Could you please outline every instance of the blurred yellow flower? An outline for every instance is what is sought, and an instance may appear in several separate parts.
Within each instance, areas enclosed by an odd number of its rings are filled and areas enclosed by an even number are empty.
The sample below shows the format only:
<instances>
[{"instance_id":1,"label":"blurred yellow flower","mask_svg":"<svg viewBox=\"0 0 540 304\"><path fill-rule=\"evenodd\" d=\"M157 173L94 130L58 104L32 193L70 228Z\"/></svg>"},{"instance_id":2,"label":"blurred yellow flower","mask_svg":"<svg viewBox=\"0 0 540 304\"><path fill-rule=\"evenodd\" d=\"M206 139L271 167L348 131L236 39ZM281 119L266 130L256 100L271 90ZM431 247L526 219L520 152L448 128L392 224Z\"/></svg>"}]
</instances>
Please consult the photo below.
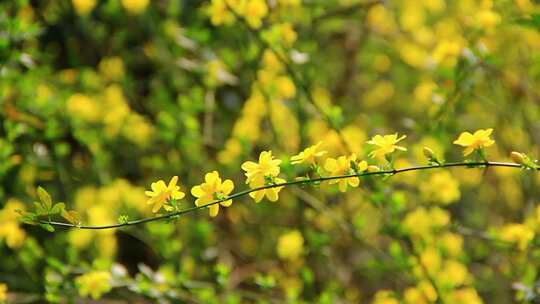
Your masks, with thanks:
<instances>
[{"instance_id":1,"label":"blurred yellow flower","mask_svg":"<svg viewBox=\"0 0 540 304\"><path fill-rule=\"evenodd\" d=\"M19 215L15 210L25 210L24 204L20 201L16 199L9 199L6 203L2 210L0 210L0 222L2 222L2 225L0 225L0 241L5 241L6 245L10 248L15 249L21 247L24 243L26 239L26 234L25 230L21 228L20 224L21 224L18 220Z\"/></svg>"},{"instance_id":2,"label":"blurred yellow flower","mask_svg":"<svg viewBox=\"0 0 540 304\"><path fill-rule=\"evenodd\" d=\"M381 136L382 135L375 135L371 140L366 143L377 146L378 148L372 151L369 155L370 157L375 158L386 155L392 153L396 150L407 151L407 149L401 146L395 145L400 141L406 138L406 135L402 135L402 136L398 138L398 133L393 134Z\"/></svg>"},{"instance_id":3,"label":"blurred yellow flower","mask_svg":"<svg viewBox=\"0 0 540 304\"><path fill-rule=\"evenodd\" d=\"M8 288L6 284L2 283L0 283L0 302L6 301L7 299L7 294Z\"/></svg>"},{"instance_id":4,"label":"blurred yellow flower","mask_svg":"<svg viewBox=\"0 0 540 304\"><path fill-rule=\"evenodd\" d=\"M78 287L78 292L82 297L86 297L90 296L93 300L99 299L105 293L109 292L111 289L111 274L107 271L92 271L77 277L76 276L75 281Z\"/></svg>"},{"instance_id":5,"label":"blurred yellow flower","mask_svg":"<svg viewBox=\"0 0 540 304\"><path fill-rule=\"evenodd\" d=\"M371 303L372 304L399 304L399 302L395 297L392 291L388 290L380 290L378 291L377 291Z\"/></svg>"},{"instance_id":6,"label":"blurred yellow flower","mask_svg":"<svg viewBox=\"0 0 540 304\"><path fill-rule=\"evenodd\" d=\"M460 196L459 183L449 172L445 171L441 171L439 172L433 173L427 181L421 183L419 187L422 195L426 200L438 203L445 205L452 203L459 200Z\"/></svg>"},{"instance_id":7,"label":"blurred yellow flower","mask_svg":"<svg viewBox=\"0 0 540 304\"><path fill-rule=\"evenodd\" d=\"M415 287L410 287L405 290L403 296L403 300L405 304L426 304L430 303L426 298L423 292L419 289Z\"/></svg>"},{"instance_id":8,"label":"blurred yellow flower","mask_svg":"<svg viewBox=\"0 0 540 304\"><path fill-rule=\"evenodd\" d=\"M482 10L476 13L476 15L477 25L487 30L492 30L495 26L499 24L501 20L501 16L497 13L492 10L488 9L484 10Z\"/></svg>"},{"instance_id":9,"label":"blurred yellow flower","mask_svg":"<svg viewBox=\"0 0 540 304\"><path fill-rule=\"evenodd\" d=\"M299 230L294 230L281 235L278 240L277 249L277 253L279 257L284 260L295 260L299 258L303 253L303 249L304 239Z\"/></svg>"},{"instance_id":10,"label":"blurred yellow flower","mask_svg":"<svg viewBox=\"0 0 540 304\"><path fill-rule=\"evenodd\" d=\"M279 25L277 25L282 40L287 47L291 47L293 43L297 40L297 34L292 24L288 22L286 22Z\"/></svg>"},{"instance_id":11,"label":"blurred yellow flower","mask_svg":"<svg viewBox=\"0 0 540 304\"><path fill-rule=\"evenodd\" d=\"M233 14L229 10L226 0L212 0L208 9L208 14L210 15L210 19L212 24L217 26L223 24L229 25L233 23L235 18Z\"/></svg>"},{"instance_id":12,"label":"blurred yellow flower","mask_svg":"<svg viewBox=\"0 0 540 304\"><path fill-rule=\"evenodd\" d=\"M467 287L467 288L456 289L452 291L450 297L449 302L457 304L480 304L484 303L474 288Z\"/></svg>"},{"instance_id":13,"label":"blurred yellow flower","mask_svg":"<svg viewBox=\"0 0 540 304\"><path fill-rule=\"evenodd\" d=\"M89 14L96 4L96 0L72 0L72 3L78 15L85 15Z\"/></svg>"},{"instance_id":14,"label":"blurred yellow flower","mask_svg":"<svg viewBox=\"0 0 540 304\"><path fill-rule=\"evenodd\" d=\"M412 235L425 237L429 236L433 229L444 226L448 224L450 220L450 216L446 210L436 207L430 209L426 209L423 207L419 207L414 210L409 212L405 217L402 224L405 230Z\"/></svg>"},{"instance_id":15,"label":"blurred yellow flower","mask_svg":"<svg viewBox=\"0 0 540 304\"><path fill-rule=\"evenodd\" d=\"M485 147L489 147L496 142L489 137L494 129L490 128L488 129L482 129L478 130L473 134L466 132L462 132L458 138L452 143L465 147L462 155L467 156L473 152L473 151L481 149Z\"/></svg>"},{"instance_id":16,"label":"blurred yellow flower","mask_svg":"<svg viewBox=\"0 0 540 304\"><path fill-rule=\"evenodd\" d=\"M170 199L177 200L184 198L185 193L181 192L179 186L177 186L178 176L174 176L170 181L168 187L163 180L160 180L151 184L151 191L145 191L145 194L150 197L146 204L153 205L152 212L157 213L162 206L165 210L169 211L173 210L173 207L166 204Z\"/></svg>"},{"instance_id":17,"label":"blurred yellow flower","mask_svg":"<svg viewBox=\"0 0 540 304\"><path fill-rule=\"evenodd\" d=\"M457 234L449 232L448 232L444 234L439 238L440 242L440 243L446 254L450 256L455 257L463 253L463 237Z\"/></svg>"},{"instance_id":18,"label":"blurred yellow flower","mask_svg":"<svg viewBox=\"0 0 540 304\"><path fill-rule=\"evenodd\" d=\"M324 169L330 173L330 175L335 176L354 174L356 173L351 164L355 164L357 167L357 171L361 172L366 170L368 166L366 161L362 161L356 165L356 156L357 155L353 154L349 157L341 156L336 159L332 158L328 158L325 162ZM356 175L352 177L331 180L329 183L332 184L338 183L338 187L341 192L345 192L347 190L347 186L356 187L359 185L359 179Z\"/></svg>"},{"instance_id":19,"label":"blurred yellow flower","mask_svg":"<svg viewBox=\"0 0 540 304\"><path fill-rule=\"evenodd\" d=\"M528 227L522 224L518 223L513 223L515 224L510 224L506 225L500 229L499 236L502 240L513 243L517 244L517 245L520 250L525 250L528 246L530 242L534 237L534 231Z\"/></svg>"},{"instance_id":20,"label":"blurred yellow flower","mask_svg":"<svg viewBox=\"0 0 540 304\"><path fill-rule=\"evenodd\" d=\"M71 96L67 101L66 106L67 106L67 110L70 114L89 122L97 122L101 117L101 113L100 108L97 102L93 99L84 94L76 93Z\"/></svg>"},{"instance_id":21,"label":"blurred yellow flower","mask_svg":"<svg viewBox=\"0 0 540 304\"><path fill-rule=\"evenodd\" d=\"M124 75L124 64L121 58L116 56L114 57L103 58L100 62L98 66L100 73L108 79L113 80L121 80Z\"/></svg>"},{"instance_id":22,"label":"blurred yellow flower","mask_svg":"<svg viewBox=\"0 0 540 304\"><path fill-rule=\"evenodd\" d=\"M294 97L296 93L296 88L293 81L288 77L286 76L280 76L275 79L276 86L278 95L282 98L285 99L290 99Z\"/></svg>"},{"instance_id":23,"label":"blurred yellow flower","mask_svg":"<svg viewBox=\"0 0 540 304\"><path fill-rule=\"evenodd\" d=\"M315 165L316 163L316 158L320 157L326 154L328 152L326 151L319 151L322 141L321 141L316 144L307 148L303 151L296 155L291 157L291 164L298 164L305 163L311 165Z\"/></svg>"},{"instance_id":24,"label":"blurred yellow flower","mask_svg":"<svg viewBox=\"0 0 540 304\"><path fill-rule=\"evenodd\" d=\"M13 249L21 247L23 245L26 238L26 234L24 230L20 228L18 221L9 221L3 223L0 227L0 240L5 239L6 244L9 248L13 248Z\"/></svg>"},{"instance_id":25,"label":"blurred yellow flower","mask_svg":"<svg viewBox=\"0 0 540 304\"><path fill-rule=\"evenodd\" d=\"M262 19L268 14L268 7L265 0L247 0L244 4L243 9L242 7L241 15L243 15L250 27L257 29L257 28L261 27L262 23Z\"/></svg>"},{"instance_id":26,"label":"blurred yellow flower","mask_svg":"<svg viewBox=\"0 0 540 304\"><path fill-rule=\"evenodd\" d=\"M442 286L459 286L464 285L467 281L469 274L467 269L465 265L455 260L446 260L441 270L437 275L437 281L441 282Z\"/></svg>"},{"instance_id":27,"label":"blurred yellow flower","mask_svg":"<svg viewBox=\"0 0 540 304\"><path fill-rule=\"evenodd\" d=\"M194 186L191 190L191 194L197 198L195 202L196 206L200 206L205 205L213 201L218 200L224 199L233 191L234 187L232 180L228 179L222 182L218 172L216 171L205 174L205 182L200 185ZM219 209L219 205L226 207L230 206L232 204L232 200L229 199L218 204L214 204L209 206L210 216L214 217L218 215Z\"/></svg>"},{"instance_id":28,"label":"blurred yellow flower","mask_svg":"<svg viewBox=\"0 0 540 304\"><path fill-rule=\"evenodd\" d=\"M145 10L149 3L149 0L121 0L122 5L128 12L128 13L136 15L141 13Z\"/></svg>"}]
</instances>

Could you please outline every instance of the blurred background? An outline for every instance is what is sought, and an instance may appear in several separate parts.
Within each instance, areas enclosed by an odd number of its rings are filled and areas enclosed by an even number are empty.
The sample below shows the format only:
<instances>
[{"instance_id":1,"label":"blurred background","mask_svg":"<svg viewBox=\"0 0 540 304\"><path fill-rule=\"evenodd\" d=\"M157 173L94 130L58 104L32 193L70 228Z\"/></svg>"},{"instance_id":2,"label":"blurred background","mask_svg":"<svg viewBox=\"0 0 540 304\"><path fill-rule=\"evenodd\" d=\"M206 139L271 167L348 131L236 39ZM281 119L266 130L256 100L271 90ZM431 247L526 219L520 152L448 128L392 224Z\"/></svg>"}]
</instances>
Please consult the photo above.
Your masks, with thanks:
<instances>
[{"instance_id":1,"label":"blurred background","mask_svg":"<svg viewBox=\"0 0 540 304\"><path fill-rule=\"evenodd\" d=\"M181 205L183 209L194 205L189 189L202 182L205 173L215 170L235 182L237 192L247 187L240 165L247 160L256 160L260 151L270 150L283 161L281 177L291 179L305 174L306 168L290 166L289 157L320 140L328 158L356 153L359 159L368 159L367 140L376 134L407 134L401 144L409 150L395 155L396 168L427 163L421 149L426 145L447 160L462 161L462 149L451 144L461 132L494 127L495 145L487 149L489 160L506 161L511 150L538 156L540 139L540 5L531 0L398 0L217 0L205 1L143 0L17 0L0 2L0 302L24 303L100 301L106 303L521 303L538 301L540 254L538 201L540 174L513 169L459 169L411 172L386 179L362 179L360 187L341 194L334 185L282 189L279 201L255 203L248 197L238 199L212 219L204 209L172 220L113 230L56 229L53 233L19 222L16 210L31 210L37 198L36 186L44 186L54 199L79 212L83 223L93 225L117 223L120 215L133 219L153 216L144 193L154 181L178 175L182 191L187 194Z\"/></svg>"}]
</instances>

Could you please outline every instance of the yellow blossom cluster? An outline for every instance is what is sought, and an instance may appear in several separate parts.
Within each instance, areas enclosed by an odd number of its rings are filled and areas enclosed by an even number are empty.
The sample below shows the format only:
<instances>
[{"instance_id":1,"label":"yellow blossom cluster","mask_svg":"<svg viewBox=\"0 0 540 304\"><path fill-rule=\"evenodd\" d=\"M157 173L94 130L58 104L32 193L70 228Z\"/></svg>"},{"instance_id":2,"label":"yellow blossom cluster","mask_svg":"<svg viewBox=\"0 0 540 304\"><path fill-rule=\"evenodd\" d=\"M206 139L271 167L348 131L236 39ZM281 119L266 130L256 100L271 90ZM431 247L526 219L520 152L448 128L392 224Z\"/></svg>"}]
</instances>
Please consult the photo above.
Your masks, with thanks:
<instances>
[{"instance_id":1,"label":"yellow blossom cluster","mask_svg":"<svg viewBox=\"0 0 540 304\"><path fill-rule=\"evenodd\" d=\"M137 15L143 13L150 1L148 0L120 0L122 5L129 14ZM93 10L97 3L97 0L72 0L73 7L78 14L83 16L89 14Z\"/></svg>"},{"instance_id":2,"label":"yellow blossom cluster","mask_svg":"<svg viewBox=\"0 0 540 304\"><path fill-rule=\"evenodd\" d=\"M145 200L144 189L130 184L127 180L121 179L117 179L106 186L98 188L91 186L80 187L75 196L75 203L76 209L80 211L81 219L91 224L98 224L105 220L113 222L119 217L118 210L134 210L135 214L151 215L144 204ZM101 249L97 251L99 257L111 257L116 253L117 241L113 231L105 230L89 230L75 229L68 232L68 240L72 246L81 250L96 245Z\"/></svg>"},{"instance_id":3,"label":"yellow blossom cluster","mask_svg":"<svg viewBox=\"0 0 540 304\"><path fill-rule=\"evenodd\" d=\"M380 167L368 164L367 160L358 160L355 152L348 156L328 157L324 158L324 166L320 168L319 161L329 152L322 150L323 142L318 142L290 158L290 164L295 165L307 164L317 175L323 173L330 177L328 183L337 184L340 191L345 192L348 186L358 187L360 180L359 175L365 172L381 171ZM271 151L262 151L259 156L258 162L246 161L240 166L245 172L246 182L252 190L248 193L256 202L260 202L264 197L271 201L278 201L279 193L286 181L279 177L281 160L275 158ZM191 194L197 198L195 203L197 207L210 207L210 216L215 217L219 211L219 205L226 207L232 205L232 200L228 199L234 187L233 181L229 180L223 181L216 170L205 175L205 180L202 184L191 189ZM434 229L447 225L449 221L449 214L444 210L436 207L428 209L420 207L406 215L403 226L407 232L414 236L428 236ZM434 173L430 179L420 186L422 194L430 200L446 205L460 199L459 184L448 172ZM147 203L153 205L152 212L157 213L162 208L170 212L178 209L169 202L183 199L184 194L177 185L178 177L174 176L168 186L161 180L151 184L151 191L145 191L146 195L150 197ZM392 167L391 154L397 151L408 151L405 147L396 144L407 137L396 134L386 135L376 135L366 143L376 147L368 154L372 158L380 159L385 157ZM464 131L454 143L465 147L468 155L474 151L491 145L495 142L490 137L492 129L475 131L474 135ZM429 161L435 157L434 152L425 146L423 154L429 152L427 156ZM323 167L324 171L318 170Z\"/></svg>"},{"instance_id":4,"label":"yellow blossom cluster","mask_svg":"<svg viewBox=\"0 0 540 304\"><path fill-rule=\"evenodd\" d=\"M121 135L128 140L140 146L145 146L154 131L152 126L144 117L130 109L128 103L121 87L117 84L111 84L105 88L102 95L92 96L80 93L76 93L69 97L66 103L67 112L73 119L93 124L101 124L105 131L105 135L111 138ZM108 69L102 68L106 72L109 78L116 78L120 77L122 68ZM117 59L113 59L101 64L103 66L118 65Z\"/></svg>"},{"instance_id":5,"label":"yellow blossom cluster","mask_svg":"<svg viewBox=\"0 0 540 304\"><path fill-rule=\"evenodd\" d=\"M286 145L286 150L291 151L298 149L299 137L299 126L295 116L285 101L294 97L296 93L296 89L292 80L284 74L284 66L274 52L268 49L263 52L262 68L257 73L257 80L252 86L251 94L244 104L241 115L236 121L233 127L232 134L225 144L225 149L219 152L218 159L223 163L233 163L241 154L245 148L256 143L261 137L261 123L265 117L269 117L275 131L283 138Z\"/></svg>"}]
</instances>

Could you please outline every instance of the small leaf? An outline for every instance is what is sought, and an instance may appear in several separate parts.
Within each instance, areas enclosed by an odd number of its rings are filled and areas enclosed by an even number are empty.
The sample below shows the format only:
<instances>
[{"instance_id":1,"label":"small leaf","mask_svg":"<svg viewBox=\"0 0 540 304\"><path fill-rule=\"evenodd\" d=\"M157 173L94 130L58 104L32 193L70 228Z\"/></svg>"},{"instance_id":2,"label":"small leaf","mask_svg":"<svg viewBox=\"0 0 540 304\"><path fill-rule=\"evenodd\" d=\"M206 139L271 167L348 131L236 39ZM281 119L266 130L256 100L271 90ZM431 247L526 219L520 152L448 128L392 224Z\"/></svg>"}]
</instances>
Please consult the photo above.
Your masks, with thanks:
<instances>
[{"instance_id":1,"label":"small leaf","mask_svg":"<svg viewBox=\"0 0 540 304\"><path fill-rule=\"evenodd\" d=\"M50 214L61 214L65 209L65 204L60 202L60 203L53 204L55 205L51 208Z\"/></svg>"},{"instance_id":2,"label":"small leaf","mask_svg":"<svg viewBox=\"0 0 540 304\"><path fill-rule=\"evenodd\" d=\"M48 210L45 210L43 204L40 202L34 202L34 203L36 210L36 214L39 215L44 215L48 214Z\"/></svg>"},{"instance_id":3,"label":"small leaf","mask_svg":"<svg viewBox=\"0 0 540 304\"><path fill-rule=\"evenodd\" d=\"M61 214L63 218L67 220L68 222L72 224L77 225L80 223L79 215L77 211L71 210L66 210L64 209Z\"/></svg>"},{"instance_id":4,"label":"small leaf","mask_svg":"<svg viewBox=\"0 0 540 304\"><path fill-rule=\"evenodd\" d=\"M44 229L50 232L54 232L55 230L53 226L47 223L40 223L39 225Z\"/></svg>"},{"instance_id":5,"label":"small leaf","mask_svg":"<svg viewBox=\"0 0 540 304\"><path fill-rule=\"evenodd\" d=\"M128 223L129 219L128 215L120 215L118 219L118 222L122 224L124 224Z\"/></svg>"},{"instance_id":6,"label":"small leaf","mask_svg":"<svg viewBox=\"0 0 540 304\"><path fill-rule=\"evenodd\" d=\"M17 209L18 210L14 210L20 215L19 220L24 223L27 224L34 225L38 224L37 219L37 215L34 213L21 210Z\"/></svg>"},{"instance_id":7,"label":"small leaf","mask_svg":"<svg viewBox=\"0 0 540 304\"><path fill-rule=\"evenodd\" d=\"M39 199L45 208L46 210L50 210L52 206L52 201L51 197L47 191L43 188L40 185L37 190Z\"/></svg>"}]
</instances>

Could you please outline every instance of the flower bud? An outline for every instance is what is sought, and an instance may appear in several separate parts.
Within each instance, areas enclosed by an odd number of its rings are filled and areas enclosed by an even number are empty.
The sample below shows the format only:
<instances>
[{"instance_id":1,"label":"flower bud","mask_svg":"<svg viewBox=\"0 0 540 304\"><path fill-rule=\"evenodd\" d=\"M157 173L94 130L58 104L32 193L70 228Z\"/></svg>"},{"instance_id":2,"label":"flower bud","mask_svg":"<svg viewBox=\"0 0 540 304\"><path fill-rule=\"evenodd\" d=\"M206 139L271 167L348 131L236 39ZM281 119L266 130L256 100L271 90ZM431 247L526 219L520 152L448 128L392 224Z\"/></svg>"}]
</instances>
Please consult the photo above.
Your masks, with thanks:
<instances>
[{"instance_id":1,"label":"flower bud","mask_svg":"<svg viewBox=\"0 0 540 304\"><path fill-rule=\"evenodd\" d=\"M512 151L514 152L511 152L510 156L513 161L518 164L522 164L521 165L525 164L526 156L524 153L519 153L521 152Z\"/></svg>"},{"instance_id":2,"label":"flower bud","mask_svg":"<svg viewBox=\"0 0 540 304\"><path fill-rule=\"evenodd\" d=\"M381 169L377 166L373 165L370 165L367 167L367 171L370 172L379 172L380 170Z\"/></svg>"},{"instance_id":3,"label":"flower bud","mask_svg":"<svg viewBox=\"0 0 540 304\"><path fill-rule=\"evenodd\" d=\"M436 159L436 157L434 151L428 147L424 146L423 149L423 154L426 155L424 156L430 160L432 159Z\"/></svg>"}]
</instances>

